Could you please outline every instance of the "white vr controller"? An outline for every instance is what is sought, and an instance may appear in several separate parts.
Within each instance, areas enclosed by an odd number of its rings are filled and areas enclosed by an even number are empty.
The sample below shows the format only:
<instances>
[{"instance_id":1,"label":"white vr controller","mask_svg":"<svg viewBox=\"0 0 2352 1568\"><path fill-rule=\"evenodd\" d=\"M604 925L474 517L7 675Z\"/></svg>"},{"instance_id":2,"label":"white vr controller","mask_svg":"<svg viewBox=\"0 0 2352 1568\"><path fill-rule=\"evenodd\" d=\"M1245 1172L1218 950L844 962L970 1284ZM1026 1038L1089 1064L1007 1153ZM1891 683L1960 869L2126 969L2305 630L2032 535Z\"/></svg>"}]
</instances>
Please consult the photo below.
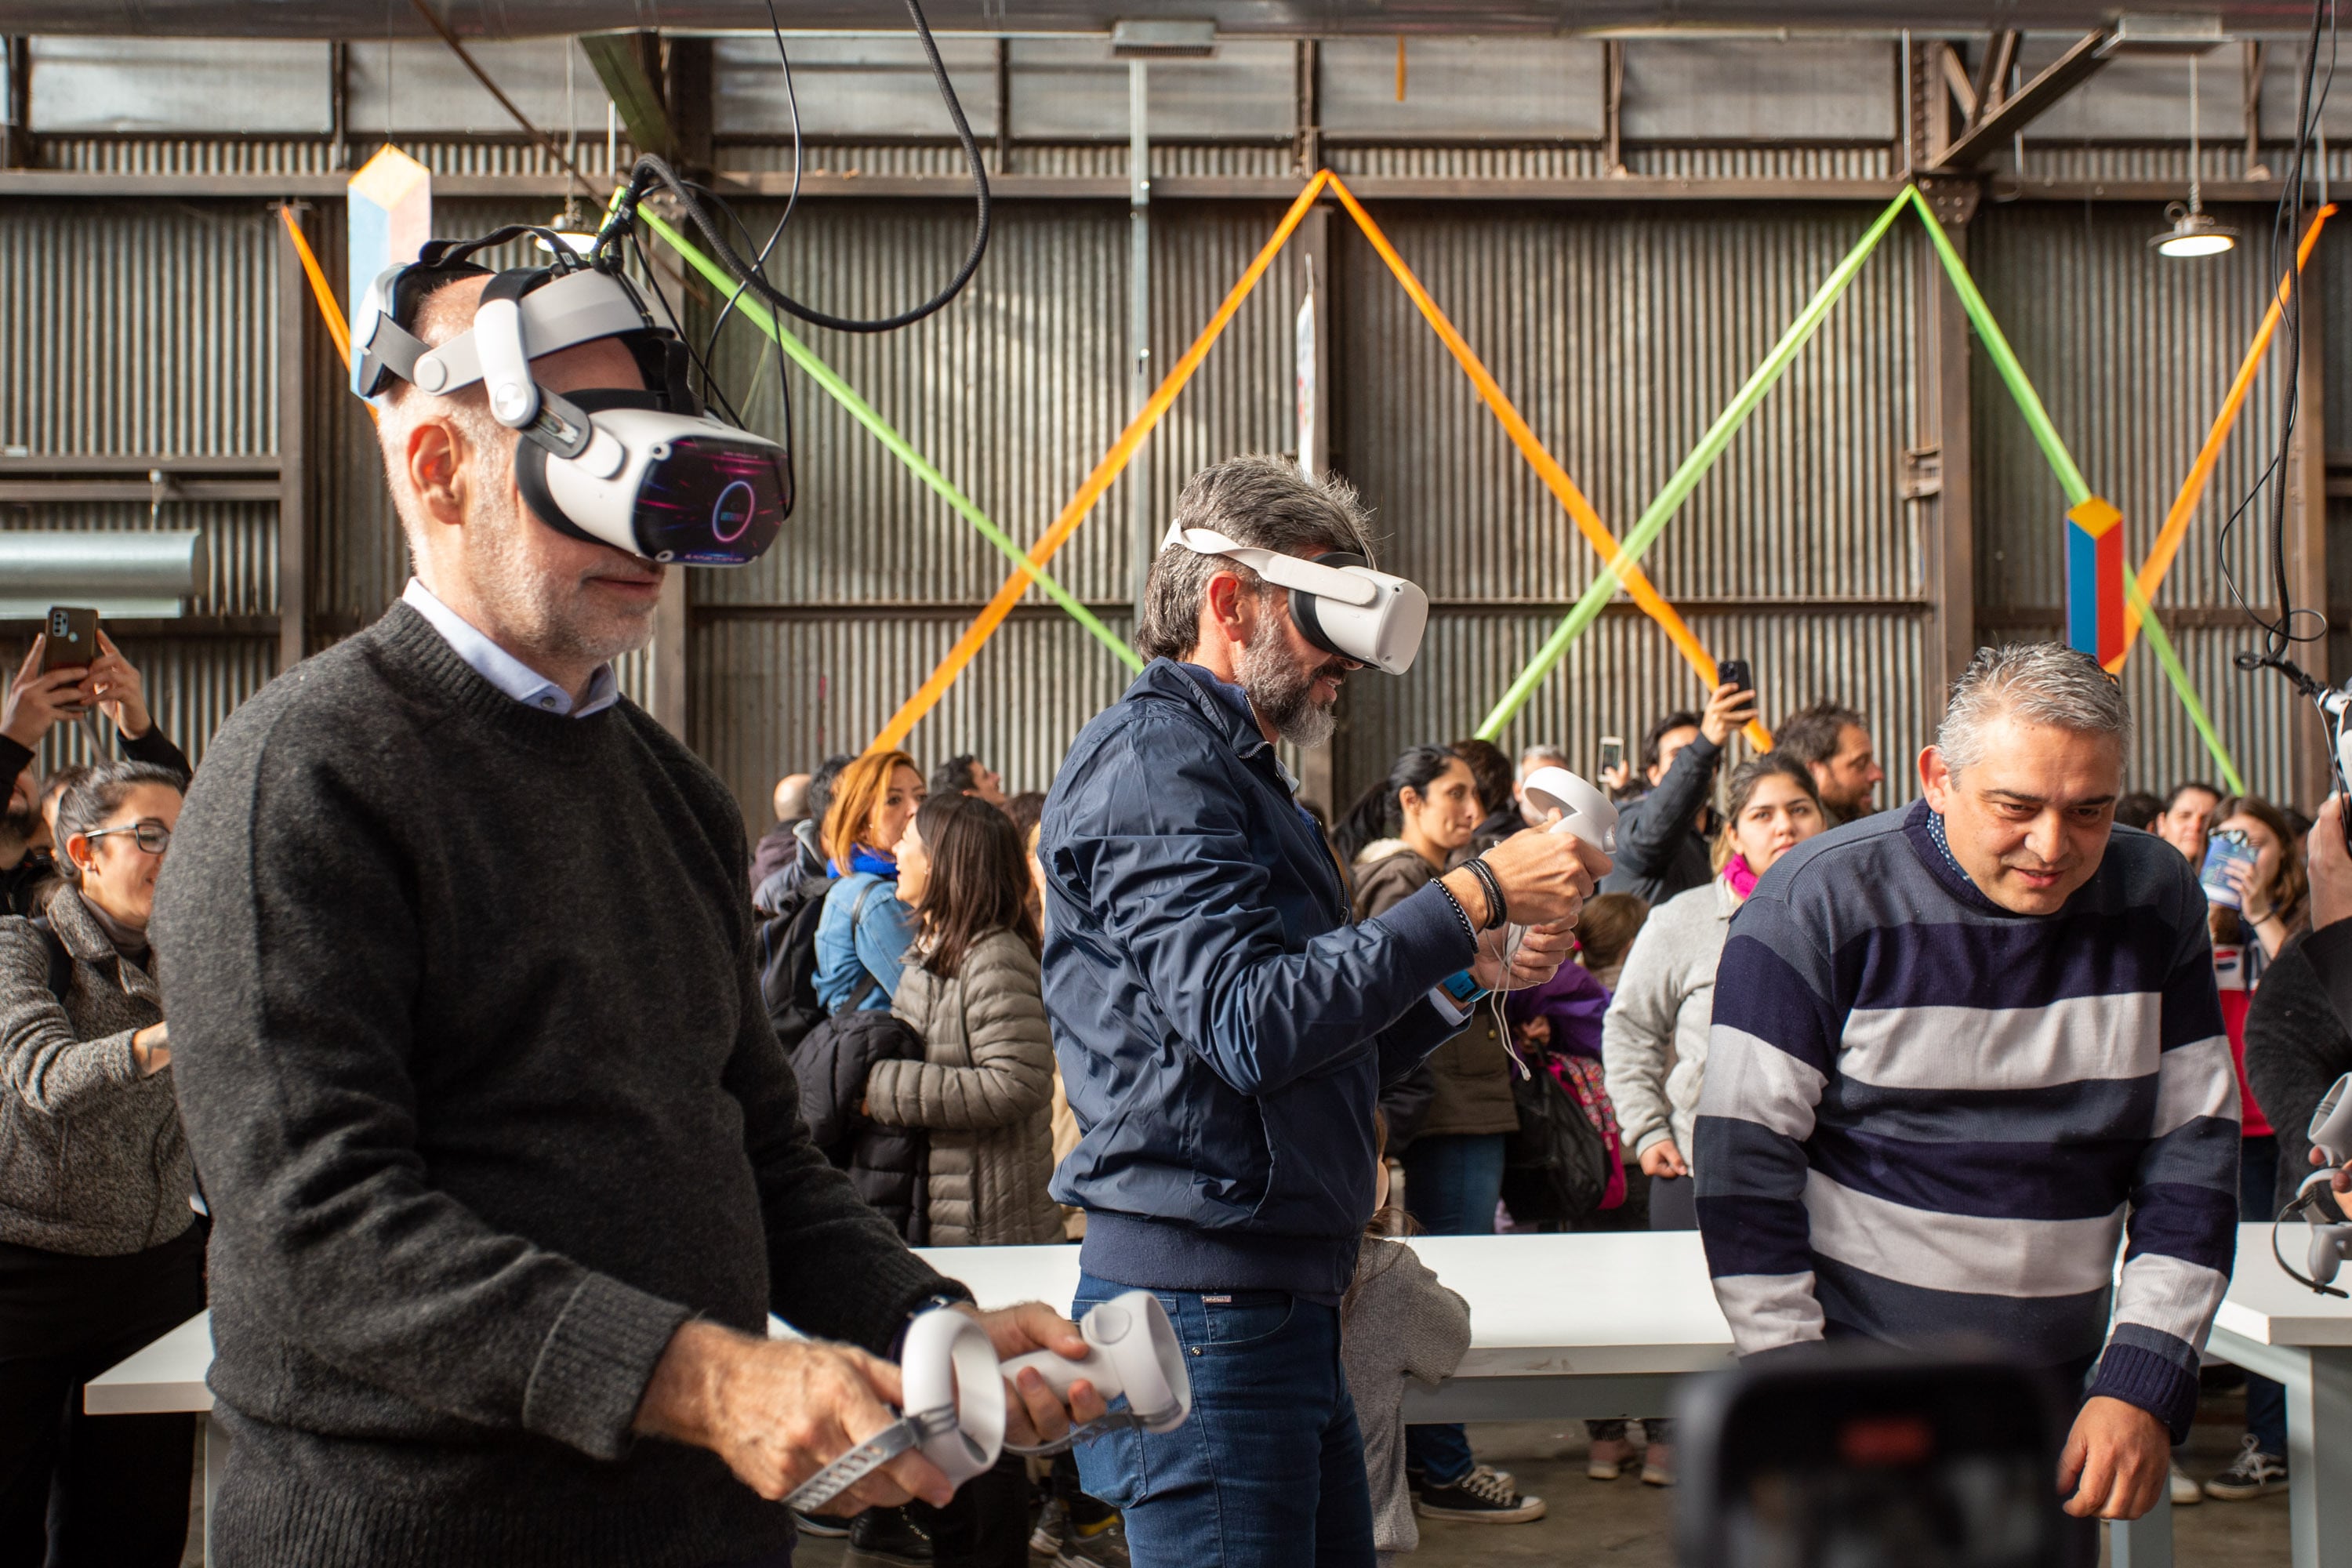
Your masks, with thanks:
<instances>
[{"instance_id":1,"label":"white vr controller","mask_svg":"<svg viewBox=\"0 0 2352 1568\"><path fill-rule=\"evenodd\" d=\"M1549 766L1531 773L1522 785L1527 801L1540 814L1560 814L1544 831L1570 834L1606 854L1614 854L1618 811L1604 792L1563 767ZM1514 922L1507 928L1504 955L1506 972L1529 928Z\"/></svg>"},{"instance_id":2,"label":"white vr controller","mask_svg":"<svg viewBox=\"0 0 2352 1568\"><path fill-rule=\"evenodd\" d=\"M2330 1288L2347 1251L2352 1251L2352 1224L2328 1223L2314 1218L2319 1190L2328 1184L2336 1169L2352 1158L2352 1073L2340 1078L2318 1103L2308 1127L2308 1139L2315 1152L2322 1156L2326 1166L2310 1173L2300 1184L2296 1198L2286 1212L2304 1211L2310 1234L2307 1257L2311 1285L2328 1293L2343 1294Z\"/></svg>"},{"instance_id":3,"label":"white vr controller","mask_svg":"<svg viewBox=\"0 0 2352 1568\"><path fill-rule=\"evenodd\" d=\"M1050 1351L1035 1352L1001 1364L983 1328L967 1313L945 1308L919 1314L908 1327L900 1358L904 1410L901 1418L822 1468L786 1498L787 1506L806 1512L823 1508L869 1474L910 1449L919 1449L956 1487L992 1468L1005 1448L1006 1379L1033 1369L1064 1399L1076 1381L1087 1380L1107 1401L1126 1396L1129 1409L1071 1435L1083 1437L1111 1426L1131 1425L1154 1432L1171 1431L1190 1415L1191 1388L1182 1350L1163 1308L1150 1292L1134 1289L1096 1306L1078 1325L1090 1351L1083 1361L1072 1361Z\"/></svg>"}]
</instances>

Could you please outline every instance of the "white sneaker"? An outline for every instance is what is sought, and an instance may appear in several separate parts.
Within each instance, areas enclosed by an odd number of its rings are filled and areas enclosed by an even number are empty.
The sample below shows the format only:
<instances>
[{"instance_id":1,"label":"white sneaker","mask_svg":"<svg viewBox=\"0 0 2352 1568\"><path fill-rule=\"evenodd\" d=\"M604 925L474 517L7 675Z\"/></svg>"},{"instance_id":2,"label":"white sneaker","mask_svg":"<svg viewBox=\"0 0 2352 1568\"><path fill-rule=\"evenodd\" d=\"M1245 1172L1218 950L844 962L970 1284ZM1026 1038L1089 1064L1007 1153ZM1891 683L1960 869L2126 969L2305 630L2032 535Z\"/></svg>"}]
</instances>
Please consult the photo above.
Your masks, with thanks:
<instances>
[{"instance_id":1,"label":"white sneaker","mask_svg":"<svg viewBox=\"0 0 2352 1568\"><path fill-rule=\"evenodd\" d=\"M2196 1506L2205 1500L2205 1495L2200 1484L2183 1471L2178 1462L2170 1465L2169 1477L2170 1501L2176 1507Z\"/></svg>"},{"instance_id":2,"label":"white sneaker","mask_svg":"<svg viewBox=\"0 0 2352 1568\"><path fill-rule=\"evenodd\" d=\"M1051 1560L1059 1554L1068 1526L1068 1516L1066 1503L1058 1496L1045 1500L1029 1540L1028 1549L1032 1556Z\"/></svg>"}]
</instances>

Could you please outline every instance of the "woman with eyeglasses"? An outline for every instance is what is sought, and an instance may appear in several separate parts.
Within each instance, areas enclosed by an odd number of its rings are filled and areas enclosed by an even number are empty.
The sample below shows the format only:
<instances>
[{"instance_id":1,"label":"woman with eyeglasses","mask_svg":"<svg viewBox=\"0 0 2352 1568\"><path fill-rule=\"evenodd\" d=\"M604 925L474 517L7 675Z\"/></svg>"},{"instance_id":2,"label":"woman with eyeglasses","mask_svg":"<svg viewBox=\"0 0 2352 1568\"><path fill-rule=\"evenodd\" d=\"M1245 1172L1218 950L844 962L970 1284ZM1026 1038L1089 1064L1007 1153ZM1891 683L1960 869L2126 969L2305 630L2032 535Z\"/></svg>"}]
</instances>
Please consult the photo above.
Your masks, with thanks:
<instances>
[{"instance_id":1,"label":"woman with eyeglasses","mask_svg":"<svg viewBox=\"0 0 2352 1568\"><path fill-rule=\"evenodd\" d=\"M177 1564L187 1535L194 1419L189 1415L85 1415L81 1384L204 1309L205 1233L191 1205L194 1179L169 1074L171 1049L146 933L159 872L182 806L183 776L149 763L118 763L93 768L65 791L58 813L58 868L64 879L41 917L0 919L0 1566Z\"/></svg>"}]
</instances>

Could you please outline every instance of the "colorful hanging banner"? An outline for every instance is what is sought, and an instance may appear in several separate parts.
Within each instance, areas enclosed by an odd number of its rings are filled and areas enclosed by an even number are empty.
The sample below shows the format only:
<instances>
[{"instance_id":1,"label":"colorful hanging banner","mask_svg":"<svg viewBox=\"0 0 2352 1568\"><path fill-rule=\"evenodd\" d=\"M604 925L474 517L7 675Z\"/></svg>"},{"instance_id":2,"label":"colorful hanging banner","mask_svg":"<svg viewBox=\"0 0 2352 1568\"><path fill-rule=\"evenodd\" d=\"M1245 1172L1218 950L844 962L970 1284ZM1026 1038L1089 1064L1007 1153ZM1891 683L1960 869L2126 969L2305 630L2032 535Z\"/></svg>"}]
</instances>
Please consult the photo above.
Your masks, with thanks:
<instances>
[{"instance_id":1,"label":"colorful hanging banner","mask_svg":"<svg viewBox=\"0 0 2352 1568\"><path fill-rule=\"evenodd\" d=\"M2124 647L2124 577L2122 513L2110 503L2094 494L2067 511L2064 555L2066 578L2066 629L2068 645L2103 663L2120 658Z\"/></svg>"}]
</instances>

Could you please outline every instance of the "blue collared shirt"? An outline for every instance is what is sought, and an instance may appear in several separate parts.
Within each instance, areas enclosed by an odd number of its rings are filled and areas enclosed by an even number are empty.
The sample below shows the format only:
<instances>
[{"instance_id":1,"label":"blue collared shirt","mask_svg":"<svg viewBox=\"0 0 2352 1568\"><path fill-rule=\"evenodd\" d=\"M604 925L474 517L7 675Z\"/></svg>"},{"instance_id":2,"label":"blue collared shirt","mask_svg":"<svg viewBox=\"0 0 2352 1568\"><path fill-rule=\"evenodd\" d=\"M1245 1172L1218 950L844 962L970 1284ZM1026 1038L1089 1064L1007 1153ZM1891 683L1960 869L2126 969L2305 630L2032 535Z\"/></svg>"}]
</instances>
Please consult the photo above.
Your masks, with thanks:
<instances>
[{"instance_id":1,"label":"blue collared shirt","mask_svg":"<svg viewBox=\"0 0 2352 1568\"><path fill-rule=\"evenodd\" d=\"M552 713L585 719L614 705L621 697L611 664L600 665L592 676L585 699L576 705L567 690L516 658L437 598L418 578L410 578L402 599L428 621L467 666L502 692L529 706Z\"/></svg>"}]
</instances>

